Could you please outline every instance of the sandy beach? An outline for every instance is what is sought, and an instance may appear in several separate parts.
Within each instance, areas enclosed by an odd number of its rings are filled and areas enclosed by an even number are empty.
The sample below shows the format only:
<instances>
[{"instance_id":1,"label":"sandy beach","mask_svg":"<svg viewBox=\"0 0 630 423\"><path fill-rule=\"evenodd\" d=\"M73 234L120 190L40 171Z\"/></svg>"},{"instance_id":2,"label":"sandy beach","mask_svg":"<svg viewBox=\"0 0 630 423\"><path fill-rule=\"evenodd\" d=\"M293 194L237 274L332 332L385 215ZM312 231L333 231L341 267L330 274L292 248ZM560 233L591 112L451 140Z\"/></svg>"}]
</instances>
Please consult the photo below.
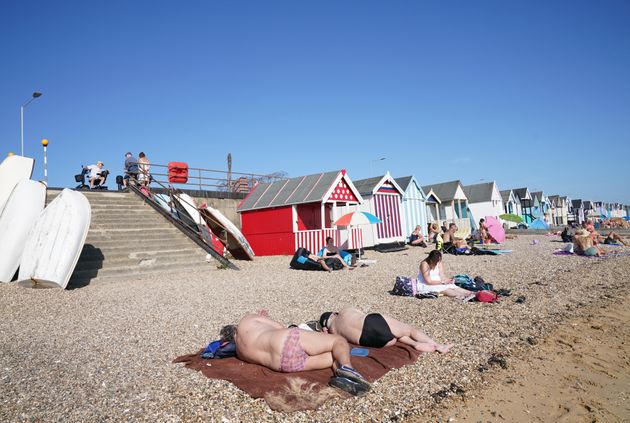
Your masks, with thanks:
<instances>
[{"instance_id":1,"label":"sandy beach","mask_svg":"<svg viewBox=\"0 0 630 423\"><path fill-rule=\"evenodd\" d=\"M628 361L626 301L630 276L630 257L595 259L552 255L561 245L554 237L521 235L505 244L514 253L500 256L445 256L446 273L480 275L497 288L512 289L512 295L495 304L463 303L453 299L421 300L388 295L396 275L414 275L429 249L415 248L388 254L366 252L376 263L368 267L334 273L293 271L288 268L289 257L263 257L251 262L239 262L240 271L220 270L212 267L206 272L94 283L76 290L30 290L11 284L0 285L0 421L389 421L405 419L412 421L515 421L518 412L527 410L540 421L557 421L562 416L557 404L568 407L568 421L580 421L583 415L604 421L629 420L627 399ZM212 380L172 362L175 357L197 351L217 336L220 326L237 321L245 313L265 307L274 319L289 324L317 318L321 312L348 306L385 313L418 326L439 342L453 342L457 345L447 355L433 354L422 355L416 364L392 371L376 382L368 396L346 400L334 396L317 410L289 413L273 412L263 400L254 400L226 381ZM547 379L565 383L557 388L547 382L545 391L537 394L549 400L549 407L516 390L522 385L539 386ZM602 388L595 394L608 400L579 400L591 376ZM545 359L562 351L564 368ZM609 344L595 356L587 350L598 344ZM502 404L495 396L502 393ZM524 303L514 301L522 295Z\"/></svg>"}]
</instances>

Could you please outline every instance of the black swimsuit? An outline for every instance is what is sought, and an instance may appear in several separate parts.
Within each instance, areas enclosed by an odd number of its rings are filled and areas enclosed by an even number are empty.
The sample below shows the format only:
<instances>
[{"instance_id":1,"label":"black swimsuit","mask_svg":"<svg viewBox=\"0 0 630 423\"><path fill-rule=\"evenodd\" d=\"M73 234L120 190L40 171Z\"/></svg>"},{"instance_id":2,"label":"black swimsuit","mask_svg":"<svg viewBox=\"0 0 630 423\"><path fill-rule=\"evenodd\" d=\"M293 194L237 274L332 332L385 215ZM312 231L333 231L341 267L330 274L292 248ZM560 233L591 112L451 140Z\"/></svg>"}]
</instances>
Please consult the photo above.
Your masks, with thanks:
<instances>
[{"instance_id":1,"label":"black swimsuit","mask_svg":"<svg viewBox=\"0 0 630 423\"><path fill-rule=\"evenodd\" d=\"M377 313L366 315L364 322L359 344L366 347L381 348L394 338L389 326L383 316Z\"/></svg>"}]
</instances>

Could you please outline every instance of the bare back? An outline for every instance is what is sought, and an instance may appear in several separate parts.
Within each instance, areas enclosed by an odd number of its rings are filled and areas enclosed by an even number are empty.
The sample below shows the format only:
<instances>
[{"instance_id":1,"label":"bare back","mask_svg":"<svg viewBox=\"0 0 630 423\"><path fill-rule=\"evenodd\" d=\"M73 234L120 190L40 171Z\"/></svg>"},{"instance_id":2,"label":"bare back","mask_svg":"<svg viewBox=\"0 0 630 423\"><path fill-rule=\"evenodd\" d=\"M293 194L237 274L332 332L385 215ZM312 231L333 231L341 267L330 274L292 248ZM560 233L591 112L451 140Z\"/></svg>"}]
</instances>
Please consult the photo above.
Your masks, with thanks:
<instances>
[{"instance_id":1,"label":"bare back","mask_svg":"<svg viewBox=\"0 0 630 423\"><path fill-rule=\"evenodd\" d=\"M332 322L329 330L330 333L339 335L351 342L358 345L360 339L366 314L355 308L345 308L339 312Z\"/></svg>"},{"instance_id":2,"label":"bare back","mask_svg":"<svg viewBox=\"0 0 630 423\"><path fill-rule=\"evenodd\" d=\"M235 337L237 356L241 359L248 362L260 364L273 369L278 370L280 366L281 355L284 342L288 334L289 330L277 322L262 316L253 314L249 314L242 318L238 325Z\"/></svg>"}]
</instances>

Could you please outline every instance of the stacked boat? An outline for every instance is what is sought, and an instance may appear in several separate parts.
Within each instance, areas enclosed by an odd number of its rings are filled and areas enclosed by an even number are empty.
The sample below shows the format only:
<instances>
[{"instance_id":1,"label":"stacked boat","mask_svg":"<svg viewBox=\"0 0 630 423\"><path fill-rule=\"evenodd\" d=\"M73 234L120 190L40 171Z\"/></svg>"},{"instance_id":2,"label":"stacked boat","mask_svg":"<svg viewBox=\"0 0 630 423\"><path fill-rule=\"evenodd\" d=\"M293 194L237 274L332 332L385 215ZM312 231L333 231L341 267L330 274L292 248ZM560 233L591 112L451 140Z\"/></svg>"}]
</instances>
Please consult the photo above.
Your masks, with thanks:
<instances>
[{"instance_id":1,"label":"stacked boat","mask_svg":"<svg viewBox=\"0 0 630 423\"><path fill-rule=\"evenodd\" d=\"M91 219L91 209L87 198L80 193L66 188L45 208L46 187L43 183L31 180L34 163L34 159L13 155L6 158L0 165L0 282L12 282L17 271L17 282L22 286L42 288L55 287L65 289L78 260L87 236Z\"/></svg>"}]
</instances>

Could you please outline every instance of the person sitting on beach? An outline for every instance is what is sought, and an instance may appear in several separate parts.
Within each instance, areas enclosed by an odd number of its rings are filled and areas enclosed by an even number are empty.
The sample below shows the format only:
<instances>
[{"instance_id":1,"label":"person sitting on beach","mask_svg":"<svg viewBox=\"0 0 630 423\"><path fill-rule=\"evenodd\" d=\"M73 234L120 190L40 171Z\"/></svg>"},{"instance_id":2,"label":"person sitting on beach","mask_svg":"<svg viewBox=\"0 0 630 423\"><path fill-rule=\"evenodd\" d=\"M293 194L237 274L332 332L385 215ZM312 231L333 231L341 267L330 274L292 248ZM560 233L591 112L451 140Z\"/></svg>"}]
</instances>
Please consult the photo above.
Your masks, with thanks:
<instances>
[{"instance_id":1,"label":"person sitting on beach","mask_svg":"<svg viewBox=\"0 0 630 423\"><path fill-rule=\"evenodd\" d=\"M386 315L374 313L368 315L355 308L349 307L343 309L339 312L325 312L320 317L319 322L324 332L342 336L349 342L366 347L379 348L394 345L397 341L411 346L418 351L425 352L433 352L447 353L454 344L440 344L436 342L421 331L411 326Z\"/></svg>"},{"instance_id":2,"label":"person sitting on beach","mask_svg":"<svg viewBox=\"0 0 630 423\"><path fill-rule=\"evenodd\" d=\"M413 246L420 246L424 248L428 246L427 245L425 241L421 232L421 229L420 225L417 225L414 230L411 234L409 238L409 244Z\"/></svg>"},{"instance_id":3,"label":"person sitting on beach","mask_svg":"<svg viewBox=\"0 0 630 423\"><path fill-rule=\"evenodd\" d=\"M454 297L463 300L469 299L474 293L465 289L461 288L454 284L453 279L446 277L442 261L442 255L438 250L434 250L429 253L427 258L420 263L419 272L417 279L417 293L424 294L431 292L438 292L450 297Z\"/></svg>"},{"instance_id":4,"label":"person sitting on beach","mask_svg":"<svg viewBox=\"0 0 630 423\"><path fill-rule=\"evenodd\" d=\"M595 246L600 243L609 244L616 244L618 243L628 247L628 243L620 236L613 231L610 232L606 237L602 236L599 232L595 230L593 223L588 220L583 227L589 232Z\"/></svg>"},{"instance_id":5,"label":"person sitting on beach","mask_svg":"<svg viewBox=\"0 0 630 423\"><path fill-rule=\"evenodd\" d=\"M329 258L337 259L340 261L345 271L351 268L342 257L341 254L342 254L340 249L334 245L334 241L332 237L327 237L325 241L326 241L326 245L318 254L320 261L322 257L326 259L331 259Z\"/></svg>"},{"instance_id":6,"label":"person sitting on beach","mask_svg":"<svg viewBox=\"0 0 630 423\"><path fill-rule=\"evenodd\" d=\"M90 189L95 189L93 188L102 186L105 182L107 177L108 171L103 169L104 165L103 161L97 161L96 165L89 165L85 167L89 172L88 176Z\"/></svg>"},{"instance_id":7,"label":"person sitting on beach","mask_svg":"<svg viewBox=\"0 0 630 423\"><path fill-rule=\"evenodd\" d=\"M604 255L605 253L601 248L594 244L593 239L590 233L586 229L580 228L582 229L578 229L573 237L573 250L575 254L587 256L596 256L598 257Z\"/></svg>"},{"instance_id":8,"label":"person sitting on beach","mask_svg":"<svg viewBox=\"0 0 630 423\"><path fill-rule=\"evenodd\" d=\"M289 328L269 318L266 311L262 310L256 314L250 313L244 316L237 325L226 325L221 330L221 340L234 342L236 346L236 356L243 361L264 366L276 371L288 373L332 368L335 375L330 381L330 385L346 391L354 395L361 395L370 390L371 385L363 376L352 367L349 344L342 336L312 331L303 330L296 327Z\"/></svg>"},{"instance_id":9,"label":"person sitting on beach","mask_svg":"<svg viewBox=\"0 0 630 423\"><path fill-rule=\"evenodd\" d=\"M563 242L567 242L568 243L573 242L573 237L575 233L574 229L568 226L565 226L565 227L560 235L562 239Z\"/></svg>"},{"instance_id":10,"label":"person sitting on beach","mask_svg":"<svg viewBox=\"0 0 630 423\"><path fill-rule=\"evenodd\" d=\"M437 224L435 223L430 223L428 227L428 231L429 235L428 237L431 242L437 243L437 236L441 234L441 232Z\"/></svg>"},{"instance_id":11,"label":"person sitting on beach","mask_svg":"<svg viewBox=\"0 0 630 423\"><path fill-rule=\"evenodd\" d=\"M485 223L485 219L481 218L479 222L479 231L480 239L482 244L491 243L493 242L496 243L496 241L490 234L488 226Z\"/></svg>"},{"instance_id":12,"label":"person sitting on beach","mask_svg":"<svg viewBox=\"0 0 630 423\"><path fill-rule=\"evenodd\" d=\"M444 243L443 246L443 250L448 251L451 247L458 248L468 248L467 242L463 239L454 236L458 229L456 223L450 223L448 230L443 234L443 239Z\"/></svg>"},{"instance_id":13,"label":"person sitting on beach","mask_svg":"<svg viewBox=\"0 0 630 423\"><path fill-rule=\"evenodd\" d=\"M448 222L446 221L444 221L441 227L441 231L444 233L446 233L448 230Z\"/></svg>"},{"instance_id":14,"label":"person sitting on beach","mask_svg":"<svg viewBox=\"0 0 630 423\"><path fill-rule=\"evenodd\" d=\"M314 261L320 264L321 266L325 271L332 272L332 270L327 264L324 257L319 256L311 253L308 256L309 259Z\"/></svg>"}]
</instances>

